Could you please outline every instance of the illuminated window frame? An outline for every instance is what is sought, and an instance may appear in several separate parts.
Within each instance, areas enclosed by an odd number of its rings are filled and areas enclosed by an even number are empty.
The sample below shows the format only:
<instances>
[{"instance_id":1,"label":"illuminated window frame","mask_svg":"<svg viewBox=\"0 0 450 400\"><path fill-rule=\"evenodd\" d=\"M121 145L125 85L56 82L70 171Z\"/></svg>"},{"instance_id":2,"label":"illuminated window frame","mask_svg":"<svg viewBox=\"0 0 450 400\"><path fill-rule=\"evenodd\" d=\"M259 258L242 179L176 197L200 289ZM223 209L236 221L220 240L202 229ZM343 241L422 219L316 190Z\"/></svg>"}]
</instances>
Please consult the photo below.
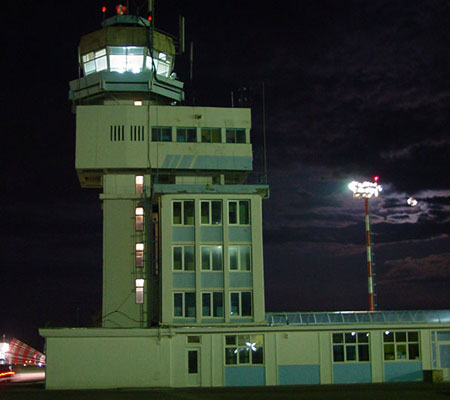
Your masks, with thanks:
<instances>
[{"instance_id":1,"label":"illuminated window frame","mask_svg":"<svg viewBox=\"0 0 450 400\"><path fill-rule=\"evenodd\" d=\"M346 332L332 332L333 362L336 363L353 363L370 362L370 333L368 332L344 331Z\"/></svg>"},{"instance_id":2,"label":"illuminated window frame","mask_svg":"<svg viewBox=\"0 0 450 400\"><path fill-rule=\"evenodd\" d=\"M144 176L142 175L139 175L135 176L135 190L136 194L142 194L144 190Z\"/></svg>"},{"instance_id":3,"label":"illuminated window frame","mask_svg":"<svg viewBox=\"0 0 450 400\"><path fill-rule=\"evenodd\" d=\"M201 258L201 267L202 271L223 271L223 245L216 245L210 244L212 245L205 245L200 246ZM216 254L220 254L220 262L216 263L217 259L215 256L215 249L218 248L219 252Z\"/></svg>"},{"instance_id":4,"label":"illuminated window frame","mask_svg":"<svg viewBox=\"0 0 450 400\"><path fill-rule=\"evenodd\" d=\"M141 206L139 206L135 208L135 227L136 231L144 231L144 208Z\"/></svg>"},{"instance_id":5,"label":"illuminated window frame","mask_svg":"<svg viewBox=\"0 0 450 400\"><path fill-rule=\"evenodd\" d=\"M201 128L201 142L204 143L222 143L222 133L221 128Z\"/></svg>"},{"instance_id":6,"label":"illuminated window frame","mask_svg":"<svg viewBox=\"0 0 450 400\"><path fill-rule=\"evenodd\" d=\"M248 365L264 365L264 334L255 334L253 335L225 335L224 339L225 343L224 342L225 358L224 356L225 365L229 366Z\"/></svg>"},{"instance_id":7,"label":"illuminated window frame","mask_svg":"<svg viewBox=\"0 0 450 400\"><path fill-rule=\"evenodd\" d=\"M420 331L383 331L383 347L384 361L405 361L403 362L417 361L421 360L420 337Z\"/></svg>"},{"instance_id":8,"label":"illuminated window frame","mask_svg":"<svg viewBox=\"0 0 450 400\"><path fill-rule=\"evenodd\" d=\"M144 283L145 283L144 279L137 279L135 280L136 298L136 304L143 304L144 302Z\"/></svg>"},{"instance_id":9,"label":"illuminated window frame","mask_svg":"<svg viewBox=\"0 0 450 400\"><path fill-rule=\"evenodd\" d=\"M135 266L138 268L143 268L144 266L144 243L139 242L141 243L136 243L135 248Z\"/></svg>"}]
</instances>

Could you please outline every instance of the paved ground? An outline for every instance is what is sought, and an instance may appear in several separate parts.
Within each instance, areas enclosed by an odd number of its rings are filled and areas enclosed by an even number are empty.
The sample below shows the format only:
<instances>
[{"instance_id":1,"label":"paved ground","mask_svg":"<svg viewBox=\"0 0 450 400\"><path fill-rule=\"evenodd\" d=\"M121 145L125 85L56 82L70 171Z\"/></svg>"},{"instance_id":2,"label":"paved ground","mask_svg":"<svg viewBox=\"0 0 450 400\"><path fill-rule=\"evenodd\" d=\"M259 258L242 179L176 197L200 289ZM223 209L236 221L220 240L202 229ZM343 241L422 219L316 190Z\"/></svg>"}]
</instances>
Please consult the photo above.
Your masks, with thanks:
<instances>
[{"instance_id":1,"label":"paved ground","mask_svg":"<svg viewBox=\"0 0 450 400\"><path fill-rule=\"evenodd\" d=\"M92 390L46 391L43 386L34 384L18 386L11 385L7 386L0 386L0 400L6 400L151 400L237 400L241 399L250 400L276 400L287 399L316 400L320 399L329 400L436 400L450 400L450 383L439 384L409 383L407 384L340 385L295 386L244 388L162 389Z\"/></svg>"}]
</instances>

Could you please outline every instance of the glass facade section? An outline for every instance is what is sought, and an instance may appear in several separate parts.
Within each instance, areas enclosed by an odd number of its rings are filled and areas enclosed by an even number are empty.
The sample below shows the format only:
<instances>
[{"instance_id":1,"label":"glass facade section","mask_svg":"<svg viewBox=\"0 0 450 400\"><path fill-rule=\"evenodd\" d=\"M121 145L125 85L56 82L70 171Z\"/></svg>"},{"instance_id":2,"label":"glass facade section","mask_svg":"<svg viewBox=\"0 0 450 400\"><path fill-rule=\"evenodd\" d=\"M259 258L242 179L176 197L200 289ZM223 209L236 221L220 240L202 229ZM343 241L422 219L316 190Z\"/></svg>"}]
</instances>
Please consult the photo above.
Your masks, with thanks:
<instances>
[{"instance_id":1,"label":"glass facade section","mask_svg":"<svg viewBox=\"0 0 450 400\"><path fill-rule=\"evenodd\" d=\"M383 333L384 351L384 360L389 361L396 361L401 360L405 361L412 360L420 360L419 335L417 331L408 332L406 331L386 331Z\"/></svg>"},{"instance_id":2,"label":"glass facade section","mask_svg":"<svg viewBox=\"0 0 450 400\"><path fill-rule=\"evenodd\" d=\"M225 335L225 365L239 365L264 364L264 336L260 333L255 335Z\"/></svg>"}]
</instances>

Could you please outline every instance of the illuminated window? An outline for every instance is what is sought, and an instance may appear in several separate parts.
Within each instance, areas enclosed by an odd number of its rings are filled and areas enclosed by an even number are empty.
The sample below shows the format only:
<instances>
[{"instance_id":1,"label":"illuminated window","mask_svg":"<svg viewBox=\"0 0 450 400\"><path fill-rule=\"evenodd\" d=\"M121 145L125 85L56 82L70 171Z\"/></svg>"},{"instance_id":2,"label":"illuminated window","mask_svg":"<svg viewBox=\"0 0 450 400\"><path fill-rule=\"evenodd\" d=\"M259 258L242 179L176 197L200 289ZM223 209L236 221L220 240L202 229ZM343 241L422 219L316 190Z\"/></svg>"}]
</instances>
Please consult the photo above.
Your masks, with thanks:
<instances>
[{"instance_id":1,"label":"illuminated window","mask_svg":"<svg viewBox=\"0 0 450 400\"><path fill-rule=\"evenodd\" d=\"M135 261L136 267L143 268L144 266L144 243L136 243L136 247L135 245L136 250L136 254Z\"/></svg>"},{"instance_id":2,"label":"illuminated window","mask_svg":"<svg viewBox=\"0 0 450 400\"><path fill-rule=\"evenodd\" d=\"M194 245L179 245L177 246L173 246L173 271L195 271L195 260Z\"/></svg>"},{"instance_id":3,"label":"illuminated window","mask_svg":"<svg viewBox=\"0 0 450 400\"><path fill-rule=\"evenodd\" d=\"M208 143L220 143L222 142L221 135L221 129L219 128L202 128L201 131L201 142Z\"/></svg>"},{"instance_id":4,"label":"illuminated window","mask_svg":"<svg viewBox=\"0 0 450 400\"><path fill-rule=\"evenodd\" d=\"M385 331L383 335L384 347L384 360L389 361L397 361L420 360L419 335L417 331L407 332L409 331Z\"/></svg>"},{"instance_id":5,"label":"illuminated window","mask_svg":"<svg viewBox=\"0 0 450 400\"><path fill-rule=\"evenodd\" d=\"M171 127L152 127L152 141L155 142L171 142L172 140L172 131Z\"/></svg>"},{"instance_id":6,"label":"illuminated window","mask_svg":"<svg viewBox=\"0 0 450 400\"><path fill-rule=\"evenodd\" d=\"M142 72L144 65L144 55L145 49L144 47L130 46L108 46L109 57L110 67L110 71L115 72L123 73L124 72L130 72L137 73Z\"/></svg>"},{"instance_id":7,"label":"illuminated window","mask_svg":"<svg viewBox=\"0 0 450 400\"><path fill-rule=\"evenodd\" d=\"M173 294L174 307L173 309L174 315L173 313L174 317L196 317L196 305L195 292L177 292Z\"/></svg>"},{"instance_id":8,"label":"illuminated window","mask_svg":"<svg viewBox=\"0 0 450 400\"><path fill-rule=\"evenodd\" d=\"M144 181L144 177L142 176L136 176L135 178L135 182L136 194L141 194L143 193Z\"/></svg>"},{"instance_id":9,"label":"illuminated window","mask_svg":"<svg viewBox=\"0 0 450 400\"><path fill-rule=\"evenodd\" d=\"M197 141L197 137L196 128L177 128L176 135L177 142L195 142Z\"/></svg>"},{"instance_id":10,"label":"illuminated window","mask_svg":"<svg viewBox=\"0 0 450 400\"><path fill-rule=\"evenodd\" d=\"M361 362L370 361L369 350L369 332L343 332L341 333L332 333L333 345L333 362Z\"/></svg>"},{"instance_id":11,"label":"illuminated window","mask_svg":"<svg viewBox=\"0 0 450 400\"><path fill-rule=\"evenodd\" d=\"M229 365L250 364L264 364L264 337L261 333L257 335L225 335L225 364Z\"/></svg>"},{"instance_id":12,"label":"illuminated window","mask_svg":"<svg viewBox=\"0 0 450 400\"><path fill-rule=\"evenodd\" d=\"M144 279L137 279L135 280L136 296L136 303L139 304L143 304L144 302Z\"/></svg>"},{"instance_id":13,"label":"illuminated window","mask_svg":"<svg viewBox=\"0 0 450 400\"><path fill-rule=\"evenodd\" d=\"M249 271L251 270L251 245L229 245L229 266L230 270Z\"/></svg>"},{"instance_id":14,"label":"illuminated window","mask_svg":"<svg viewBox=\"0 0 450 400\"><path fill-rule=\"evenodd\" d=\"M173 213L173 225L194 225L194 200L183 200L181 201L173 201L173 205L172 209Z\"/></svg>"},{"instance_id":15,"label":"illuminated window","mask_svg":"<svg viewBox=\"0 0 450 400\"><path fill-rule=\"evenodd\" d=\"M226 129L226 143L244 143L246 142L245 133L245 129Z\"/></svg>"},{"instance_id":16,"label":"illuminated window","mask_svg":"<svg viewBox=\"0 0 450 400\"><path fill-rule=\"evenodd\" d=\"M223 292L202 292L202 317L224 317L223 304Z\"/></svg>"},{"instance_id":17,"label":"illuminated window","mask_svg":"<svg viewBox=\"0 0 450 400\"><path fill-rule=\"evenodd\" d=\"M252 316L252 293L249 291L244 291L240 292L230 292L230 313L233 317L246 316Z\"/></svg>"},{"instance_id":18,"label":"illuminated window","mask_svg":"<svg viewBox=\"0 0 450 400\"><path fill-rule=\"evenodd\" d=\"M107 69L107 62L106 49L101 49L99 50L90 52L82 56L82 61L84 73L86 75L96 72L102 71Z\"/></svg>"},{"instance_id":19,"label":"illuminated window","mask_svg":"<svg viewBox=\"0 0 450 400\"><path fill-rule=\"evenodd\" d=\"M202 270L209 270L218 271L223 269L223 245L210 245L208 246L201 246Z\"/></svg>"},{"instance_id":20,"label":"illuminated window","mask_svg":"<svg viewBox=\"0 0 450 400\"><path fill-rule=\"evenodd\" d=\"M135 221L136 231L143 231L144 229L144 208L142 207L136 207L135 212Z\"/></svg>"},{"instance_id":21,"label":"illuminated window","mask_svg":"<svg viewBox=\"0 0 450 400\"><path fill-rule=\"evenodd\" d=\"M228 201L228 216L229 214L228 222L229 224L246 225L250 224L249 204L249 200L243 200L239 201Z\"/></svg>"},{"instance_id":22,"label":"illuminated window","mask_svg":"<svg viewBox=\"0 0 450 400\"><path fill-rule=\"evenodd\" d=\"M213 225L218 225L222 223L222 201L200 201L201 211L201 224L206 225L212 224Z\"/></svg>"}]
</instances>

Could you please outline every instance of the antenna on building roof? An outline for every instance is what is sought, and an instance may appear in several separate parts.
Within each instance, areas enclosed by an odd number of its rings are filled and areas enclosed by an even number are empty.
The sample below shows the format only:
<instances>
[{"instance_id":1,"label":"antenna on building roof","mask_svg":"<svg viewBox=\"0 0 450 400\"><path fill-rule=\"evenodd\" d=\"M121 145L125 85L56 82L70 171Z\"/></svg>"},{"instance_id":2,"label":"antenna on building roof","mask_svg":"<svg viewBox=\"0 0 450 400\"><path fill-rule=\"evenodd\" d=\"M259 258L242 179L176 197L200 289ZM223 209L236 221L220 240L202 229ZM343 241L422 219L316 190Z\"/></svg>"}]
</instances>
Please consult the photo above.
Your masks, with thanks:
<instances>
[{"instance_id":1,"label":"antenna on building roof","mask_svg":"<svg viewBox=\"0 0 450 400\"><path fill-rule=\"evenodd\" d=\"M263 158L264 168L263 183L267 183L267 162L266 141L266 131L265 110L265 84L266 83L262 82L262 102L263 132Z\"/></svg>"}]
</instances>

